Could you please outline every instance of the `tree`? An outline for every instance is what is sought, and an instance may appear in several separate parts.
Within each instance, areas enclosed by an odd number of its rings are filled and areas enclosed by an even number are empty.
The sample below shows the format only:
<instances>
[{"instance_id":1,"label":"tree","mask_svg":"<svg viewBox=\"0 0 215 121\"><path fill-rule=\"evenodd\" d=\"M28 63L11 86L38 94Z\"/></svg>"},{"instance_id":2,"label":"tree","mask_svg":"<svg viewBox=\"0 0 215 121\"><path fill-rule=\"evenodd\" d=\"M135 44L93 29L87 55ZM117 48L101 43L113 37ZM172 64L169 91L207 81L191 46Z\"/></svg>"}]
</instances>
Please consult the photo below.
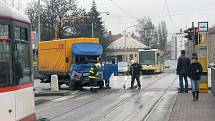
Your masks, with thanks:
<instances>
[{"instance_id":1,"label":"tree","mask_svg":"<svg viewBox=\"0 0 215 121\"><path fill-rule=\"evenodd\" d=\"M79 16L85 13L84 9L79 9L77 6L76 0L44 0L44 4L41 7L41 39L44 40L50 40L55 38L55 34L58 38L66 38L68 34L69 35L71 35L68 37L77 36L77 33L79 33L78 24L80 20L77 19L77 16ZM31 1L28 5L26 11L26 12L31 20L33 25L32 28L32 30L36 30L37 26L38 16L38 6L36 1Z\"/></svg>"},{"instance_id":2,"label":"tree","mask_svg":"<svg viewBox=\"0 0 215 121\"><path fill-rule=\"evenodd\" d=\"M158 36L160 47L159 45L160 50L164 51L166 46L167 38L167 32L168 34L165 21L163 21L159 24L158 29Z\"/></svg>"},{"instance_id":3,"label":"tree","mask_svg":"<svg viewBox=\"0 0 215 121\"><path fill-rule=\"evenodd\" d=\"M90 21L93 25L94 33L94 37L100 37L104 35L104 28L103 24L102 19L100 16L100 14L97 10L97 6L96 5L95 0L93 0L92 6L89 13L88 14L90 18L89 21L90 19Z\"/></svg>"},{"instance_id":4,"label":"tree","mask_svg":"<svg viewBox=\"0 0 215 121\"><path fill-rule=\"evenodd\" d=\"M31 1L30 4L29 2L25 11L26 15L27 14L31 21L32 31L37 31L38 19L38 14L39 16L38 11L38 5L36 1ZM41 11L43 11L43 7L41 7Z\"/></svg>"},{"instance_id":5,"label":"tree","mask_svg":"<svg viewBox=\"0 0 215 121\"><path fill-rule=\"evenodd\" d=\"M104 26L102 20L101 16L100 18L100 14L97 10L97 7L95 1L96 0L93 0L92 6L89 13L88 14L90 18L89 21L90 19L90 23L88 24L92 25L90 24L93 24L94 36L94 37L99 38L100 38L100 45L101 43L104 49L104 56L106 52L106 50L105 52L107 46L108 46L110 42L109 40L109 36L105 36L105 31ZM91 27L93 26L90 26L90 31L91 29ZM107 31L106 33L108 33Z\"/></svg>"},{"instance_id":6,"label":"tree","mask_svg":"<svg viewBox=\"0 0 215 121\"><path fill-rule=\"evenodd\" d=\"M138 32L141 38L141 41L148 46L153 46L150 44L154 42L151 41L154 40L156 31L156 29L154 25L149 17L144 17L144 19L139 19L138 22L137 32Z\"/></svg>"}]
</instances>

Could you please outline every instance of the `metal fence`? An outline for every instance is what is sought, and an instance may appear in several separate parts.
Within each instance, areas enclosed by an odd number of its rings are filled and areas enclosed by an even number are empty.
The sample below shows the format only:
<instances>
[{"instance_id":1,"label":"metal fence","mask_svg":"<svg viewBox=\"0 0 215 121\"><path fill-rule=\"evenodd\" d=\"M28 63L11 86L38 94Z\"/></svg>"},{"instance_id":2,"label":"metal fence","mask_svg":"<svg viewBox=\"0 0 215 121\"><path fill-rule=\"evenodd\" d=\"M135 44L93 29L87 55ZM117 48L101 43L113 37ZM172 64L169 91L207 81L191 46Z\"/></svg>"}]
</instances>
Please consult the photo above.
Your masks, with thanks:
<instances>
[{"instance_id":1,"label":"metal fence","mask_svg":"<svg viewBox=\"0 0 215 121\"><path fill-rule=\"evenodd\" d=\"M211 70L211 90L214 96L215 96L215 68L212 67Z\"/></svg>"}]
</instances>

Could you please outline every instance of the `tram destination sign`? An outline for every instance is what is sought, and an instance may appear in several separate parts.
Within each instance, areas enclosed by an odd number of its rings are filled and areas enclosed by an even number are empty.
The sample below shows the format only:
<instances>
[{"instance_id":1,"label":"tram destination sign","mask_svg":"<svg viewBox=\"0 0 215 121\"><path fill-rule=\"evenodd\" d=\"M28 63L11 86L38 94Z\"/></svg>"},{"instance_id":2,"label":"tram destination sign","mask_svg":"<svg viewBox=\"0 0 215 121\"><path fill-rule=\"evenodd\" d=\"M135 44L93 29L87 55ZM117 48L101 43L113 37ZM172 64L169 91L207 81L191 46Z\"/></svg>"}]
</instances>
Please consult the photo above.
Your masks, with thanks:
<instances>
[{"instance_id":1,"label":"tram destination sign","mask_svg":"<svg viewBox=\"0 0 215 121\"><path fill-rule=\"evenodd\" d=\"M208 22L198 22L198 26L199 32L208 32Z\"/></svg>"}]
</instances>

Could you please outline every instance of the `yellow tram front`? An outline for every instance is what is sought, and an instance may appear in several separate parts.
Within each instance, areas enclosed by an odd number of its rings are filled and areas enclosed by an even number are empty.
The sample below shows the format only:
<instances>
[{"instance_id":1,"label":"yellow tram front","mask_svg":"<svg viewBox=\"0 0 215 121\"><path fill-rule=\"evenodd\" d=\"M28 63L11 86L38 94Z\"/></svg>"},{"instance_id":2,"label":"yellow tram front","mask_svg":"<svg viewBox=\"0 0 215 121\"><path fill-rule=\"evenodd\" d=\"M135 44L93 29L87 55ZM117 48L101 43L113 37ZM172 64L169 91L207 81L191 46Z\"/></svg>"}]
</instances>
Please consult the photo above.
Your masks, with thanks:
<instances>
[{"instance_id":1,"label":"yellow tram front","mask_svg":"<svg viewBox=\"0 0 215 121\"><path fill-rule=\"evenodd\" d=\"M163 52L157 49L142 49L144 50L139 50L139 62L142 66L143 68L143 72L149 72L154 73L154 72L158 73L160 72L164 72L164 56Z\"/></svg>"}]
</instances>

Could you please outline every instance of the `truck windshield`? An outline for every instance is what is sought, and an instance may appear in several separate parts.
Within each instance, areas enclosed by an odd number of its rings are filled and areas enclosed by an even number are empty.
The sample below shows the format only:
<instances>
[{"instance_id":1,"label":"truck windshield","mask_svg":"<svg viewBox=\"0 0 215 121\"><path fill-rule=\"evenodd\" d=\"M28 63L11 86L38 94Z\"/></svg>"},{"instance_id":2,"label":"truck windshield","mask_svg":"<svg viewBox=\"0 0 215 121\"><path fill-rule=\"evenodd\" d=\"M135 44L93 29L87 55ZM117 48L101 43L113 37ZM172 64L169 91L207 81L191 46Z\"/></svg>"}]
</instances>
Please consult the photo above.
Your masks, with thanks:
<instances>
[{"instance_id":1,"label":"truck windshield","mask_svg":"<svg viewBox=\"0 0 215 121\"><path fill-rule=\"evenodd\" d=\"M139 54L139 60L140 64L147 64L145 65L155 64L155 52L153 51L141 51Z\"/></svg>"},{"instance_id":2,"label":"truck windshield","mask_svg":"<svg viewBox=\"0 0 215 121\"><path fill-rule=\"evenodd\" d=\"M86 57L81 56L83 57L76 57L75 59L75 63L78 64L84 64L95 63L99 62L97 60L98 57L93 56L92 58L91 56L89 57L84 56Z\"/></svg>"}]
</instances>

